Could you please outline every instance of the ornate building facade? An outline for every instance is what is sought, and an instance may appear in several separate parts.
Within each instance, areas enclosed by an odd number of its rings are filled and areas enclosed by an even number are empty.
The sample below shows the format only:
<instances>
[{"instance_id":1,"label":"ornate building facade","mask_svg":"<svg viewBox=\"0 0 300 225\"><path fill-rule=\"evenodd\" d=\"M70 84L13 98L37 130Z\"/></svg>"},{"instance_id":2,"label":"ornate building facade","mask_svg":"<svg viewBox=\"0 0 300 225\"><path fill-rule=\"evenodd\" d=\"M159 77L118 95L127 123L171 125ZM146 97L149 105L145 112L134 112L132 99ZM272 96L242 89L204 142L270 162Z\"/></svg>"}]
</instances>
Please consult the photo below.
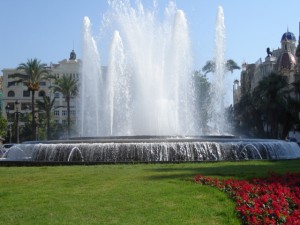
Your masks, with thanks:
<instances>
[{"instance_id":1,"label":"ornate building facade","mask_svg":"<svg viewBox=\"0 0 300 225\"><path fill-rule=\"evenodd\" d=\"M275 50L271 51L267 47L267 55L264 60L264 61L260 58L257 62L250 64L244 63L242 66L242 71L240 77L240 81L235 79L233 90L233 104L238 103L241 97L247 93L251 93L258 84L260 80L269 75L273 72L286 76L289 84L292 84L300 80L299 74L300 70L300 36L299 38L298 47L296 41L295 35L291 32L287 30L282 36L280 41L281 47ZM300 26L299 28L299 34L300 32Z\"/></svg>"}]
</instances>

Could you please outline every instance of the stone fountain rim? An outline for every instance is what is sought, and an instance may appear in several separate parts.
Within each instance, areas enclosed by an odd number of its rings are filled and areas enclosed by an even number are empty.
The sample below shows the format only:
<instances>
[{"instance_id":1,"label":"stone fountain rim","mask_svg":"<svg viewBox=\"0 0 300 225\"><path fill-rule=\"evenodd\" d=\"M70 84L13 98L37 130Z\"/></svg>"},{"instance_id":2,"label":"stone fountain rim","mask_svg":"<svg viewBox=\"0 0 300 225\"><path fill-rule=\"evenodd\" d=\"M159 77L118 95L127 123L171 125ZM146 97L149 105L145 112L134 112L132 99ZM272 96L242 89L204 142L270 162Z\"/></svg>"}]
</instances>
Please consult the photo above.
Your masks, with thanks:
<instances>
[{"instance_id":1,"label":"stone fountain rim","mask_svg":"<svg viewBox=\"0 0 300 225\"><path fill-rule=\"evenodd\" d=\"M188 143L195 142L213 142L217 143L232 142L245 142L243 143L252 142L284 142L284 140L272 139L267 139L247 138L239 137L232 135L213 135L191 136L184 136L180 135L176 136L163 135L159 136L153 135L137 135L135 136L111 136L89 137L73 137L68 139L64 139L44 141L29 141L21 143L23 144L66 144L85 143L89 144L94 143L166 143L177 142L175 143L182 142Z\"/></svg>"}]
</instances>

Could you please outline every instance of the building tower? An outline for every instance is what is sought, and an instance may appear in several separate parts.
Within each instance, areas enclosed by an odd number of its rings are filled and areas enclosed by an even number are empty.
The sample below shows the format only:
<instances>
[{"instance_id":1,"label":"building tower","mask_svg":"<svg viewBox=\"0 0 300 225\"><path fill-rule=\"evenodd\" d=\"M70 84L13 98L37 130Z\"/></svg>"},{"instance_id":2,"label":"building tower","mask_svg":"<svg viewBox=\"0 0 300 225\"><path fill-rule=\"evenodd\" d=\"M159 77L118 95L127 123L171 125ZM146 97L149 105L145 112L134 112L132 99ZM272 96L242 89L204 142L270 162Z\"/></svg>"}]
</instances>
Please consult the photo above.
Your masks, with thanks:
<instances>
[{"instance_id":1,"label":"building tower","mask_svg":"<svg viewBox=\"0 0 300 225\"><path fill-rule=\"evenodd\" d=\"M295 80L295 76L294 76L297 71L297 62L295 54L296 48L296 40L295 35L287 30L282 36L281 41L281 52L278 58L277 63L277 72L287 77L288 79L288 83L293 83Z\"/></svg>"}]
</instances>

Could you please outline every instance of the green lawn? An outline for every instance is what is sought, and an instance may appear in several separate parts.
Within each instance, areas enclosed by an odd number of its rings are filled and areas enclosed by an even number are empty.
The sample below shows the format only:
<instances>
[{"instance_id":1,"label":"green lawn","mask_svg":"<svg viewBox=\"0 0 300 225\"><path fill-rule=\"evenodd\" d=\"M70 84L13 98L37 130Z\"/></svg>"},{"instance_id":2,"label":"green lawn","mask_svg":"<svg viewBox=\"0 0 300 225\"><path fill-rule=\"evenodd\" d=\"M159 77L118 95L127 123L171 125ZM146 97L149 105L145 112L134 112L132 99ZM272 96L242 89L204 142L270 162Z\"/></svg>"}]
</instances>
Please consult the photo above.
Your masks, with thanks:
<instances>
[{"instance_id":1,"label":"green lawn","mask_svg":"<svg viewBox=\"0 0 300 225\"><path fill-rule=\"evenodd\" d=\"M57 225L68 224L123 224L134 225L149 224L158 225L173 224L239 224L234 209L234 202L223 193L214 188L197 184L192 179L197 174L203 174L223 178L234 177L238 179L266 176L269 171L275 171L280 173L296 171L300 173L300 160L289 160L287 161L255 161L233 162L198 163L162 164L138 164L116 165L37 167L0 167L0 224L30 224Z\"/></svg>"}]
</instances>

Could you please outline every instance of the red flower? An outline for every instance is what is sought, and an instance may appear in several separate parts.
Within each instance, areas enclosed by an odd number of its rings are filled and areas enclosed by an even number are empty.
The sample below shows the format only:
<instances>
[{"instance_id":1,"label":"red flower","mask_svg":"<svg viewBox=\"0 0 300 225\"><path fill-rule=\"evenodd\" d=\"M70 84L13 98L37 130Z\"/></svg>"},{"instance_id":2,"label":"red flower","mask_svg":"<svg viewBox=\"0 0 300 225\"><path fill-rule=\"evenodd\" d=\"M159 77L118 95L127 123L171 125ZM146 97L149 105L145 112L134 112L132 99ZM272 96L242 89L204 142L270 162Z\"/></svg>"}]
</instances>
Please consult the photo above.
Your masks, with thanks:
<instances>
[{"instance_id":1,"label":"red flower","mask_svg":"<svg viewBox=\"0 0 300 225\"><path fill-rule=\"evenodd\" d=\"M202 175L198 175L194 178L197 183L209 185L217 188L225 192L236 201L236 209L244 225L245 224L288 224L292 225L296 224L300 224L300 173L288 173L282 176L271 172L269 177L264 179L262 178L256 178L249 181L243 180L242 181L231 179L225 180L221 180L210 177L206 177Z\"/></svg>"}]
</instances>

